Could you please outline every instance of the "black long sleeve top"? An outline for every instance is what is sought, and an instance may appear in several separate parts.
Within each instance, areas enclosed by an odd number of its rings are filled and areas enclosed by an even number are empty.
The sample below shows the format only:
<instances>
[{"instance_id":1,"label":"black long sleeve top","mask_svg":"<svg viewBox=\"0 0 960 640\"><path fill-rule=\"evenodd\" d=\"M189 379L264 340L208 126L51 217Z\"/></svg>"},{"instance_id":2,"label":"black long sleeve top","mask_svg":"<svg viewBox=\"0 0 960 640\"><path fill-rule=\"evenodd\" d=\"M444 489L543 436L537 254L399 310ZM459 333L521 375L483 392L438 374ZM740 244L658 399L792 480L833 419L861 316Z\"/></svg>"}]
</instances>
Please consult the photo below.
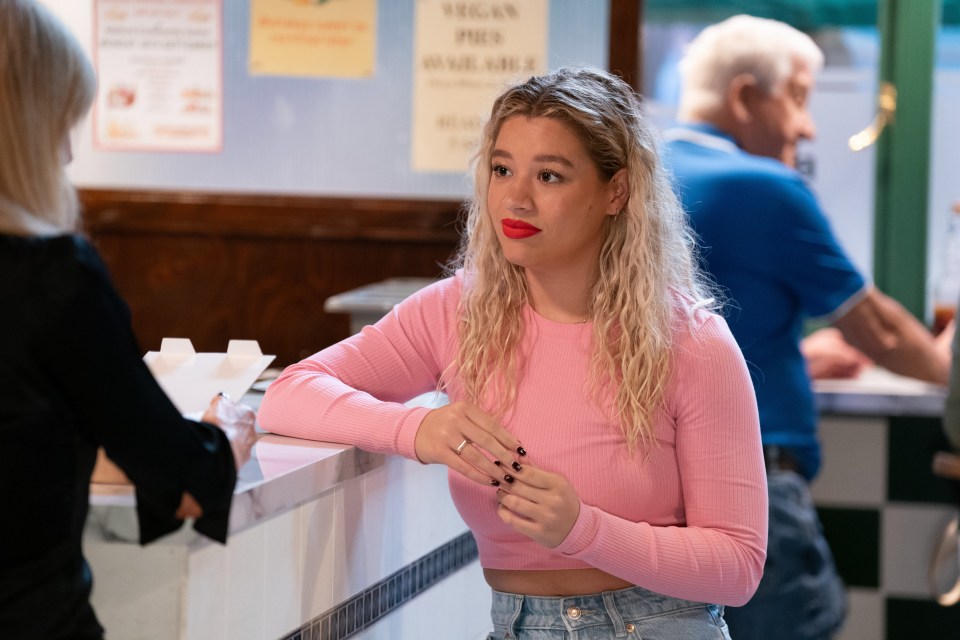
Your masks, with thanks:
<instances>
[{"instance_id":1,"label":"black long sleeve top","mask_svg":"<svg viewBox=\"0 0 960 640\"><path fill-rule=\"evenodd\" d=\"M221 542L226 540L229 511L236 475L229 442L219 428L185 419L163 392L144 363L131 328L128 309L115 290L98 253L79 236L23 237L0 234L0 486L5 497L0 528L0 638L98 638L102 632L88 601L92 578L81 552L81 539L89 502L89 483L99 445L135 484L141 544L145 544L181 526L174 516L185 490L203 507L203 516L193 524L198 531Z\"/></svg>"}]
</instances>

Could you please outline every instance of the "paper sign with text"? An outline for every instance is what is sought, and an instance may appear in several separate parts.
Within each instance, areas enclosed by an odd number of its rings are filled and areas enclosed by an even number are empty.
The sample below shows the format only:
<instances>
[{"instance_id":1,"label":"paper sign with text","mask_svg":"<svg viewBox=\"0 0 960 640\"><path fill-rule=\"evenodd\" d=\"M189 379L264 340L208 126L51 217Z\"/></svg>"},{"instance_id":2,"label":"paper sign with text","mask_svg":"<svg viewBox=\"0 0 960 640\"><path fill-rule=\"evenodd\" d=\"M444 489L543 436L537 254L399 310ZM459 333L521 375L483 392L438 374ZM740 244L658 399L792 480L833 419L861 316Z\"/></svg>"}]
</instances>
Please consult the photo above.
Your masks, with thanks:
<instances>
[{"instance_id":1,"label":"paper sign with text","mask_svg":"<svg viewBox=\"0 0 960 640\"><path fill-rule=\"evenodd\" d=\"M222 0L178 0L170 3L145 0L94 0L94 59L98 75L98 92L94 108L94 143L98 148L108 150L205 152L219 152L222 147Z\"/></svg>"},{"instance_id":2,"label":"paper sign with text","mask_svg":"<svg viewBox=\"0 0 960 640\"><path fill-rule=\"evenodd\" d=\"M476 150L482 125L497 93L509 82L546 71L548 0L516 0L504 2L456 2L437 0L417 0L415 24L412 142L412 169L419 171L466 171L471 157Z\"/></svg>"}]
</instances>

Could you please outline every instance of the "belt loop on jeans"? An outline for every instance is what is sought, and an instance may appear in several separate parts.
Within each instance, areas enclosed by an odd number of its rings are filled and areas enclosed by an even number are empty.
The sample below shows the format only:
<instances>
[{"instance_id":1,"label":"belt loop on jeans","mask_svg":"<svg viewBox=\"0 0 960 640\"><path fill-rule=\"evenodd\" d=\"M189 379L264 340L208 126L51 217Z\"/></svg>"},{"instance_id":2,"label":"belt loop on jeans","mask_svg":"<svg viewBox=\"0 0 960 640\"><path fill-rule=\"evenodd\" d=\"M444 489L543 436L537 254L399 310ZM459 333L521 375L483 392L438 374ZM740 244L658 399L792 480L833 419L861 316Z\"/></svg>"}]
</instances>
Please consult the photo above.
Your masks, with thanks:
<instances>
[{"instance_id":1,"label":"belt loop on jeans","mask_svg":"<svg viewBox=\"0 0 960 640\"><path fill-rule=\"evenodd\" d=\"M504 636L504 640L514 640L517 638L515 631L517 623L522 611L525 596L518 594L510 594L512 600L514 605L514 610L505 628Z\"/></svg>"},{"instance_id":2,"label":"belt loop on jeans","mask_svg":"<svg viewBox=\"0 0 960 640\"><path fill-rule=\"evenodd\" d=\"M602 596L607 614L613 625L615 632L615 637L619 638L623 638L627 637L627 630L624 622L617 608L613 592L602 592Z\"/></svg>"}]
</instances>

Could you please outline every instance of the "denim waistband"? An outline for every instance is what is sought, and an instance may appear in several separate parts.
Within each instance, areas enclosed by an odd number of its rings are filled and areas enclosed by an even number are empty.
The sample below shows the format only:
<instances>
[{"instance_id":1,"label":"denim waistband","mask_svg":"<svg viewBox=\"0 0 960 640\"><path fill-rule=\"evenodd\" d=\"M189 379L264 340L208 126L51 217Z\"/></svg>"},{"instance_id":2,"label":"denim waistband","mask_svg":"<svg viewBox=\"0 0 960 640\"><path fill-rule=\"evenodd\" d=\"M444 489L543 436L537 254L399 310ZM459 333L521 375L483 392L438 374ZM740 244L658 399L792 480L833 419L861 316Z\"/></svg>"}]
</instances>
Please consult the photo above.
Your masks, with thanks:
<instances>
[{"instance_id":1,"label":"denim waistband","mask_svg":"<svg viewBox=\"0 0 960 640\"><path fill-rule=\"evenodd\" d=\"M722 616L722 608L700 602L678 599L660 594L638 587L585 595L561 597L527 596L493 591L492 620L496 629L504 629L512 632L519 628L566 629L570 631L599 624L612 624L618 636L626 633L628 627L623 618L634 621L695 609L706 610L714 606Z\"/></svg>"}]
</instances>

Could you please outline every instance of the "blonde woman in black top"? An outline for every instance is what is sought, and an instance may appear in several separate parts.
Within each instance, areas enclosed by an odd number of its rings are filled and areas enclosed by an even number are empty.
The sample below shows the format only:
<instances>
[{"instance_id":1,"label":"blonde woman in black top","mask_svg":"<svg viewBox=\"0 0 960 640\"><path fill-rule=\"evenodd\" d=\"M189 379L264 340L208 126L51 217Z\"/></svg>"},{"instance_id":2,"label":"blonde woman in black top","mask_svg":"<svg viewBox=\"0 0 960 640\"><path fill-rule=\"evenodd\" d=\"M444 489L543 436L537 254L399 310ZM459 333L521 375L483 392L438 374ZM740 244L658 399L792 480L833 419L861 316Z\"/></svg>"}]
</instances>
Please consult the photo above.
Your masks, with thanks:
<instances>
[{"instance_id":1,"label":"blonde woman in black top","mask_svg":"<svg viewBox=\"0 0 960 640\"><path fill-rule=\"evenodd\" d=\"M93 66L64 26L35 0L0 0L0 357L0 485L5 488L4 523L0 528L0 638L100 640L104 634L88 601L92 578L81 552L81 539L88 506L89 483L99 445L135 484L142 544L177 529L186 517L194 518L195 530L224 542L237 468L248 459L254 436L252 410L216 398L199 423L185 419L166 397L143 362L130 325L129 313L92 245L75 233L78 205L63 168L70 158L69 131L89 109L96 89Z\"/></svg>"}]
</instances>

